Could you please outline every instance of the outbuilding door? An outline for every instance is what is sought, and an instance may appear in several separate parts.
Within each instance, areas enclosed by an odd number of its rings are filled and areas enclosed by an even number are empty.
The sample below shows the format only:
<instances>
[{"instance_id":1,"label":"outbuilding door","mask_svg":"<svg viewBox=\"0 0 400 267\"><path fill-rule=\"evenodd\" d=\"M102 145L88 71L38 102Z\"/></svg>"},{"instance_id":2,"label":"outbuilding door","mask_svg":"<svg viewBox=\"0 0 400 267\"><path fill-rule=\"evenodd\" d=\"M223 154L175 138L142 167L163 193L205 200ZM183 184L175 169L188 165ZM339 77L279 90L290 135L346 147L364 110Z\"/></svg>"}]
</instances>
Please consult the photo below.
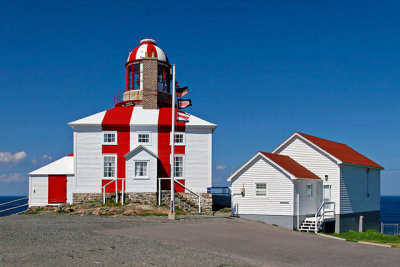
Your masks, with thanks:
<instances>
[{"instance_id":1,"label":"outbuilding door","mask_svg":"<svg viewBox=\"0 0 400 267\"><path fill-rule=\"evenodd\" d=\"M67 199L67 179L66 175L49 175L48 178L48 203L66 203Z\"/></svg>"}]
</instances>

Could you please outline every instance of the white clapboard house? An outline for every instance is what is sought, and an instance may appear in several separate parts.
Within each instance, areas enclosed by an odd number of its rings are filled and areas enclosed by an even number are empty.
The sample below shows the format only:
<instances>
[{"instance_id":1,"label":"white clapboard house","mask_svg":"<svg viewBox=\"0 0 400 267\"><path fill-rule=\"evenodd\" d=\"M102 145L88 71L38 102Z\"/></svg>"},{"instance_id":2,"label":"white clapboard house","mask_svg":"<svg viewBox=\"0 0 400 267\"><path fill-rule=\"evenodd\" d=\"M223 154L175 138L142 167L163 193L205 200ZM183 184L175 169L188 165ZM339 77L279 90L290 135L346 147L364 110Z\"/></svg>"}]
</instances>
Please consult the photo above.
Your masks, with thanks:
<instances>
[{"instance_id":1,"label":"white clapboard house","mask_svg":"<svg viewBox=\"0 0 400 267\"><path fill-rule=\"evenodd\" d=\"M278 225L291 229L298 229L304 231L314 231L329 228L337 232L344 232L350 230L369 229L379 229L380 204L380 171L384 168L343 143L335 142L305 134L296 132L286 140L271 153L259 152L255 155L227 179L232 183L232 213L241 217Z\"/></svg>"},{"instance_id":2,"label":"white clapboard house","mask_svg":"<svg viewBox=\"0 0 400 267\"><path fill-rule=\"evenodd\" d=\"M171 136L172 123L171 90L171 66L166 55L152 39L145 39L130 53L126 64L126 89L114 95L114 108L68 123L73 128L73 153L34 171L29 174L29 206L42 206L51 204L72 203L78 199L101 199L103 192L124 191L125 195L140 194L157 201L158 191L170 188L170 161L175 160L174 174L176 179L175 191L183 193L193 192L197 194L206 193L212 184L212 135L216 125L189 114L175 110L177 119L175 136ZM175 158L171 154L171 142L175 143Z\"/></svg>"}]
</instances>

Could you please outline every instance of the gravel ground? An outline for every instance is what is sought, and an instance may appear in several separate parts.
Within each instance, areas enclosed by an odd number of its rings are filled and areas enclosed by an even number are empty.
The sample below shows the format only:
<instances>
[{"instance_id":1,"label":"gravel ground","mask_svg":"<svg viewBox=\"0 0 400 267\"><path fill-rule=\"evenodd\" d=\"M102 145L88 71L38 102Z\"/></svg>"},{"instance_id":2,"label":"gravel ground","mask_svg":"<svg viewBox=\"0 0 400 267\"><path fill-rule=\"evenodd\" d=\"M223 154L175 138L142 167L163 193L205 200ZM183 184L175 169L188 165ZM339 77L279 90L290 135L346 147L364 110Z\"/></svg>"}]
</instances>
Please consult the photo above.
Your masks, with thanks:
<instances>
[{"instance_id":1,"label":"gravel ground","mask_svg":"<svg viewBox=\"0 0 400 267\"><path fill-rule=\"evenodd\" d=\"M86 215L67 215L51 213L40 213L36 215L19 215L0 218L0 266L97 266L101 265L158 266L356 266L399 266L400 258L400 250L395 248L386 248L343 241L311 234L297 232L265 224L235 218L202 216L180 216L177 221L171 222L165 217L154 217L128 216L110 217Z\"/></svg>"},{"instance_id":2,"label":"gravel ground","mask_svg":"<svg viewBox=\"0 0 400 267\"><path fill-rule=\"evenodd\" d=\"M165 223L170 223L166 217L124 217L80 216L45 213L40 213L35 215L19 215L0 218L0 266L88 266L111 265L146 266L225 266L236 266L249 265L248 263L231 259L213 252L194 248L187 248L177 245L173 245L153 240L146 240L118 235L103 234L104 231L135 227L140 226L159 225ZM187 220L174 222L174 224L187 223ZM190 223L198 223L194 218Z\"/></svg>"}]
</instances>

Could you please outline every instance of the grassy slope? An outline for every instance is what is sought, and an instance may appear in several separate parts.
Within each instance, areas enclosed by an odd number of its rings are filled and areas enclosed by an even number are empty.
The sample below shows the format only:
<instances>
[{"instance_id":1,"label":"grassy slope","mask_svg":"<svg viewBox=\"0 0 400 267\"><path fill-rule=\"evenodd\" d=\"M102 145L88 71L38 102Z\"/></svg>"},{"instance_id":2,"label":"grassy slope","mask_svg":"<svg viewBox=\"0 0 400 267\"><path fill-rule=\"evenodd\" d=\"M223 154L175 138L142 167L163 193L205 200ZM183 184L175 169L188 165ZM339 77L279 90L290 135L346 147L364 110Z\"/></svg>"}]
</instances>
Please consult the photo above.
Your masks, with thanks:
<instances>
[{"instance_id":1,"label":"grassy slope","mask_svg":"<svg viewBox=\"0 0 400 267\"><path fill-rule=\"evenodd\" d=\"M333 236L340 237L352 242L362 241L378 243L384 244L388 244L392 245L396 247L400 247L400 237L394 236L395 235L382 234L376 231L372 230L368 230L365 232L361 232L351 231L344 233L337 234L337 233L332 234Z\"/></svg>"}]
</instances>

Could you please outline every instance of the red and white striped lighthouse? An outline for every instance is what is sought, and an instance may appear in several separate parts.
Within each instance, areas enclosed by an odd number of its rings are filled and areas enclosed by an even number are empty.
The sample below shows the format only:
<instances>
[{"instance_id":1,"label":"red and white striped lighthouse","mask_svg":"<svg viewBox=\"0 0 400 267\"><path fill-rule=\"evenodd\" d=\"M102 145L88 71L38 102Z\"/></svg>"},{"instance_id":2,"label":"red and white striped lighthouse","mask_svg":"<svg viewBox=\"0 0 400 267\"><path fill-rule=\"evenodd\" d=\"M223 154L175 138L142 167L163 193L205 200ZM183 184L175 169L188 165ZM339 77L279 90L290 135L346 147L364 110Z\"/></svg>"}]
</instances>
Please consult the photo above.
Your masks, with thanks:
<instances>
[{"instance_id":1,"label":"red and white striped lighthouse","mask_svg":"<svg viewBox=\"0 0 400 267\"><path fill-rule=\"evenodd\" d=\"M159 201L161 190L169 189L171 171L178 182L175 186L176 191L185 194L192 192L205 195L212 184L212 134L216 128L215 124L208 122L188 113L184 113L184 120L175 122L175 133L172 137L172 112L178 112L171 107L172 97L172 83L171 66L165 52L157 46L155 40L146 37L130 53L125 64L126 72L126 87L114 95L114 107L87 117L68 123L73 128L73 156L52 163L30 173L30 206L48 205L50 192L54 186L54 175L65 177L67 196L65 202L71 203L78 202L84 199L103 198L103 192L123 191L126 197L133 199L139 194L155 202ZM171 149L172 143L176 148L172 157ZM52 185L49 187L50 176ZM174 168L170 170L173 162Z\"/></svg>"}]
</instances>

